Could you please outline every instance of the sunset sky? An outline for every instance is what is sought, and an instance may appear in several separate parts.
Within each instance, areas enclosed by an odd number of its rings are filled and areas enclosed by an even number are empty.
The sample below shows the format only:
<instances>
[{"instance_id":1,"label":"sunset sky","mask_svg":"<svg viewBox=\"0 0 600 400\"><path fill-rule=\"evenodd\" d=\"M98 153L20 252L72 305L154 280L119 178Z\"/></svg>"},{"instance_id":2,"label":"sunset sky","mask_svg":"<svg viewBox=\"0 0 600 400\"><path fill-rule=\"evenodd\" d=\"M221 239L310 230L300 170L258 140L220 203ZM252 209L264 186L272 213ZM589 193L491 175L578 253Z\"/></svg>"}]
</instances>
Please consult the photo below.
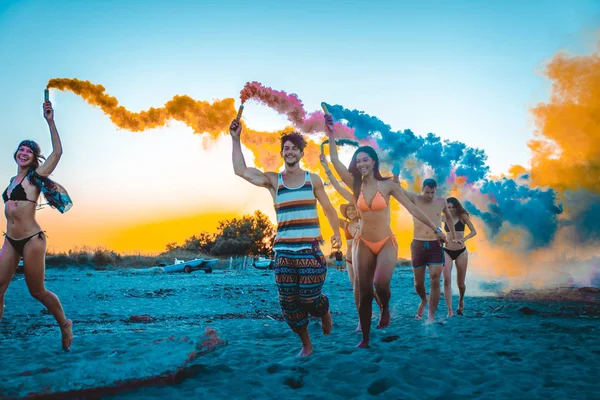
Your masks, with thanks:
<instances>
[{"instance_id":1,"label":"sunset sky","mask_svg":"<svg viewBox=\"0 0 600 400\"><path fill-rule=\"evenodd\" d=\"M563 49L577 55L594 50L598 39L599 1L455 2L331 1L322 2L238 1L5 1L0 2L0 114L2 121L0 140L0 177L7 183L17 170L12 155L21 139L37 140L46 156L51 152L50 136L41 111L44 89L51 78L77 78L101 85L131 112L161 106L177 94L207 101L234 98L239 106L239 92L247 81L258 81L275 89L297 94L309 111L318 110L321 100L376 115L395 129L411 129L420 136L433 132L445 139L457 140L486 151L492 174L506 173L512 164L528 165L531 155L526 143L534 134L530 108L547 99L549 82L539 72L547 60ZM195 233L214 230L218 221L261 210L274 219L271 195L235 176L231 164L231 140L226 132L216 142L178 122L140 133L117 128L98 107L93 107L71 92L52 91L51 98L65 153L52 177L68 189L75 206L64 215L48 207L38 212L38 221L47 232L50 251L101 246L124 252L160 253L168 242L180 242ZM249 101L243 119L254 130L274 130L286 127L287 121L271 109Z\"/></svg>"}]
</instances>

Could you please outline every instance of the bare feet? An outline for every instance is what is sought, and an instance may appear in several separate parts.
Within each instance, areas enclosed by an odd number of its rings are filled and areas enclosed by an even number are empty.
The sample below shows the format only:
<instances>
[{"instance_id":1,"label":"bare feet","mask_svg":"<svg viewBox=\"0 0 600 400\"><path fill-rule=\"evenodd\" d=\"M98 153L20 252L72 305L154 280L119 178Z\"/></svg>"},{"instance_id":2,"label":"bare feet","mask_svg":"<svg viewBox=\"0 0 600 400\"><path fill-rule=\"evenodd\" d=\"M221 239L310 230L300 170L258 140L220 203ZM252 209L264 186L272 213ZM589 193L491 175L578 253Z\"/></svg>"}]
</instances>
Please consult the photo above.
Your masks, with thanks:
<instances>
[{"instance_id":1,"label":"bare feet","mask_svg":"<svg viewBox=\"0 0 600 400\"><path fill-rule=\"evenodd\" d=\"M369 348L369 341L364 339L357 345L357 348Z\"/></svg>"},{"instance_id":2,"label":"bare feet","mask_svg":"<svg viewBox=\"0 0 600 400\"><path fill-rule=\"evenodd\" d=\"M458 308L456 314L461 316L464 315L463 312L463 310L459 308L459 310Z\"/></svg>"},{"instance_id":3,"label":"bare feet","mask_svg":"<svg viewBox=\"0 0 600 400\"><path fill-rule=\"evenodd\" d=\"M307 329L306 330L306 326L304 326L300 331L296 332L300 338L302 343L302 349L298 355L300 357L305 357L310 355L313 351L312 343Z\"/></svg>"},{"instance_id":4,"label":"bare feet","mask_svg":"<svg viewBox=\"0 0 600 400\"><path fill-rule=\"evenodd\" d=\"M322 331L325 336L327 336L331 333L332 329L332 318L330 312L328 311L326 315L324 315L321 319Z\"/></svg>"},{"instance_id":5,"label":"bare feet","mask_svg":"<svg viewBox=\"0 0 600 400\"><path fill-rule=\"evenodd\" d=\"M355 328L355 332L362 332L362 328L360 322L359 322L356 329Z\"/></svg>"},{"instance_id":6,"label":"bare feet","mask_svg":"<svg viewBox=\"0 0 600 400\"><path fill-rule=\"evenodd\" d=\"M67 320L65 324L61 326L62 344L62 348L66 351L70 351L70 347L72 343L73 338L73 334L72 329L73 324L71 320Z\"/></svg>"},{"instance_id":7,"label":"bare feet","mask_svg":"<svg viewBox=\"0 0 600 400\"><path fill-rule=\"evenodd\" d=\"M299 352L298 357L305 357L311 355L313 352L312 346L307 346L305 347L303 346L301 351Z\"/></svg>"},{"instance_id":8,"label":"bare feet","mask_svg":"<svg viewBox=\"0 0 600 400\"><path fill-rule=\"evenodd\" d=\"M431 307L429 307L428 312L428 319L430 322L434 322L435 320L435 310Z\"/></svg>"},{"instance_id":9,"label":"bare feet","mask_svg":"<svg viewBox=\"0 0 600 400\"><path fill-rule=\"evenodd\" d=\"M453 310L449 310L447 316L447 318L453 317L454 315L452 311ZM458 311L457 312L458 314Z\"/></svg>"},{"instance_id":10,"label":"bare feet","mask_svg":"<svg viewBox=\"0 0 600 400\"><path fill-rule=\"evenodd\" d=\"M422 300L419 306L418 307L416 316L415 314L415 319L419 320L423 320L422 319L426 305L427 305L427 300Z\"/></svg>"},{"instance_id":11,"label":"bare feet","mask_svg":"<svg viewBox=\"0 0 600 400\"><path fill-rule=\"evenodd\" d=\"M382 308L380 317L379 322L377 326L377 329L384 329L389 326L390 322L390 315L389 308Z\"/></svg>"}]
</instances>

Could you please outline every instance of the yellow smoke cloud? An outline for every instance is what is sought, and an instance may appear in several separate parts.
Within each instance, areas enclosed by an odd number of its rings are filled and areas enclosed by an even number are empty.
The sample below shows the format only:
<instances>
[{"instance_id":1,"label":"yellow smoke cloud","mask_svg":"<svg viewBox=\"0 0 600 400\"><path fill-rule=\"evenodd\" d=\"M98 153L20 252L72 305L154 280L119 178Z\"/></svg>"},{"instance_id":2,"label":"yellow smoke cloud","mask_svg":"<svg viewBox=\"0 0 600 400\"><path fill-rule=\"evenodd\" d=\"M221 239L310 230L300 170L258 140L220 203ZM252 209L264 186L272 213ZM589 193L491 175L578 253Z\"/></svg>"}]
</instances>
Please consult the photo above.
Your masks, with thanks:
<instances>
[{"instance_id":1,"label":"yellow smoke cloud","mask_svg":"<svg viewBox=\"0 0 600 400\"><path fill-rule=\"evenodd\" d=\"M574 189L586 189L600 193L600 181L598 177L600 170L600 90L600 53L596 52L590 55L573 56L563 53L556 54L546 67L544 73L552 82L550 101L538 105L532 109L537 129L536 138L529 143L533 156L531 162L531 177L534 185L550 186L557 190Z\"/></svg>"},{"instance_id":2,"label":"yellow smoke cloud","mask_svg":"<svg viewBox=\"0 0 600 400\"><path fill-rule=\"evenodd\" d=\"M256 166L265 170L270 171L279 170L283 164L283 160L280 155L281 151L280 136L295 130L291 126L282 130L274 132L262 132L256 131L246 128L243 129L242 143L251 150L255 158L255 162ZM305 167L312 172L320 173L319 154L320 156L320 145L309 139L306 146L303 159Z\"/></svg>"},{"instance_id":3,"label":"yellow smoke cloud","mask_svg":"<svg viewBox=\"0 0 600 400\"><path fill-rule=\"evenodd\" d=\"M522 166L518 165L514 165L509 168L508 174L509 178L515 179L519 177L521 175L527 172L527 169Z\"/></svg>"}]
</instances>

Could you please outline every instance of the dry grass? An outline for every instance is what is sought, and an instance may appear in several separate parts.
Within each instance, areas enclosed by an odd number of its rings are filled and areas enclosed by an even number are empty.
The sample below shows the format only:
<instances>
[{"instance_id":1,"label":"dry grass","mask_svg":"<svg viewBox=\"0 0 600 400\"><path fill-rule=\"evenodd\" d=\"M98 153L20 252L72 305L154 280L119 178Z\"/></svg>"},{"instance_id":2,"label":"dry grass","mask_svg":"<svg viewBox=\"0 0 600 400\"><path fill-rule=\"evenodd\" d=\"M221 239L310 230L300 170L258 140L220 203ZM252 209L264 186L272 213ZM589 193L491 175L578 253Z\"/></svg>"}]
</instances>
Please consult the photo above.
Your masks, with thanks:
<instances>
[{"instance_id":1,"label":"dry grass","mask_svg":"<svg viewBox=\"0 0 600 400\"><path fill-rule=\"evenodd\" d=\"M104 248L79 248L68 252L50 253L46 254L46 265L49 267L58 267L75 266L88 267L98 269L131 268L144 268L156 266L162 263L170 264L174 263L175 258L183 260L188 260L198 258L209 258L213 259L214 257L182 250L175 250L159 254L154 256L150 255L136 254L120 254L112 250Z\"/></svg>"}]
</instances>

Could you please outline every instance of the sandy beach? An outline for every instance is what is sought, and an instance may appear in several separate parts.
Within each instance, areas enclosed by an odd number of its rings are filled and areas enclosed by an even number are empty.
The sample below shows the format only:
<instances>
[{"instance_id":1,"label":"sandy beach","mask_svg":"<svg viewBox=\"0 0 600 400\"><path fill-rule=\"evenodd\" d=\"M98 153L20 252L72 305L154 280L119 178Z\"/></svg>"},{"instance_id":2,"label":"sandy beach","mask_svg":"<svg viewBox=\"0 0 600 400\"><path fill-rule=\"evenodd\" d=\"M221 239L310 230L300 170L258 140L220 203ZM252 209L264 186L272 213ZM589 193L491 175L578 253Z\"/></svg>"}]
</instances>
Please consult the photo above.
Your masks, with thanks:
<instances>
[{"instance_id":1,"label":"sandy beach","mask_svg":"<svg viewBox=\"0 0 600 400\"><path fill-rule=\"evenodd\" d=\"M392 324L385 330L372 329L372 348L356 349L361 334L355 333L357 318L347 274L330 268L324 292L330 297L334 326L331 336L323 337L318 319L311 321L309 328L316 353L307 358L296 358L300 343L282 319L272 272L216 270L213 274L156 274L131 271L103 271L69 268L47 270L46 286L59 295L69 318L74 321L74 342L70 353L61 351L59 331L52 317L28 294L23 275L16 275L7 293L4 318L0 326L0 398L112 398L116 399L203 398L218 397L272 399L292 396L310 399L367 398L376 396L388 399L463 398L587 399L598 398L600 367L600 317L597 291L569 289L561 299L552 294L534 297L518 292L507 295L494 294L494 283L468 282L465 316L447 319L443 296L440 302L437 323L430 324L413 318L418 302L412 286L411 268L397 268L392 281ZM214 328L222 341L214 348L203 346L207 328ZM379 316L375 310L373 328Z\"/></svg>"}]
</instances>

